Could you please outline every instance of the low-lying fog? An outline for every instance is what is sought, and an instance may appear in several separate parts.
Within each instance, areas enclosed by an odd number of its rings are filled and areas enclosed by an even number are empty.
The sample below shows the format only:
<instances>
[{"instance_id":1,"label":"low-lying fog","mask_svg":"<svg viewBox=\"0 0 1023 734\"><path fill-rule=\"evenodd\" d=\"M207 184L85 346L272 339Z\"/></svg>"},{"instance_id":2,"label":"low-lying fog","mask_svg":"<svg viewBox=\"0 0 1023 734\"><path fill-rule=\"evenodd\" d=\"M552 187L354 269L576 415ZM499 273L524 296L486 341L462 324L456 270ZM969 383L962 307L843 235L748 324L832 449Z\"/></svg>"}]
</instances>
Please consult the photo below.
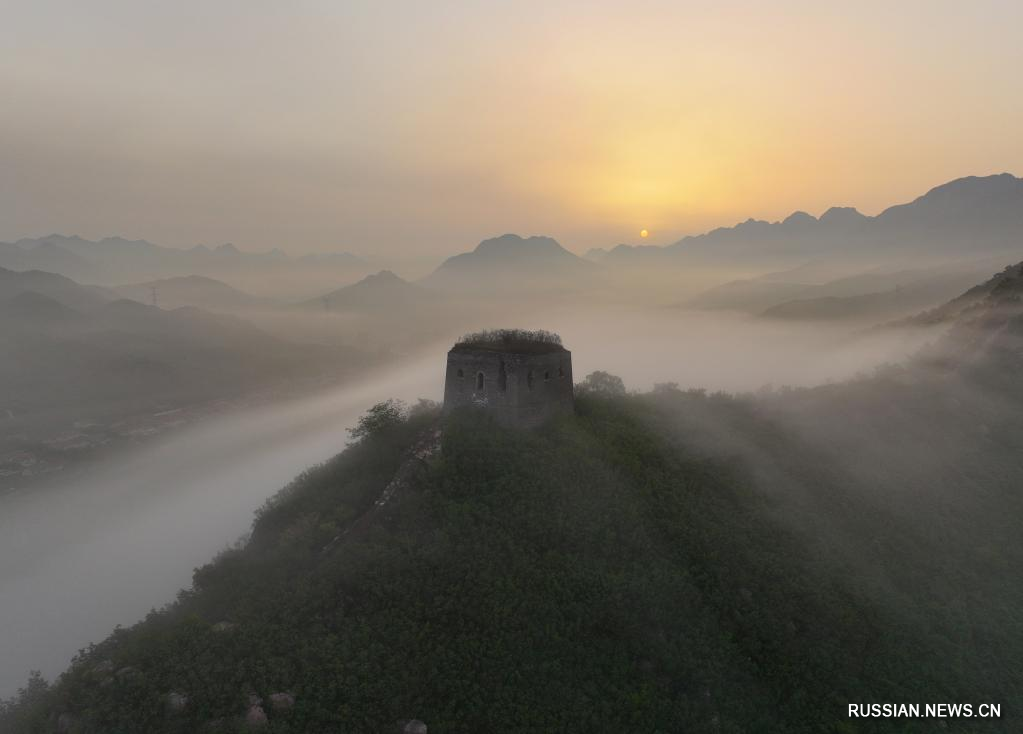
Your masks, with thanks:
<instances>
[{"instance_id":1,"label":"low-lying fog","mask_svg":"<svg viewBox=\"0 0 1023 734\"><path fill-rule=\"evenodd\" d=\"M211 419L80 475L55 481L51 487L13 493L0 499L0 696L10 696L35 668L49 678L59 673L79 648L104 638L116 624L131 625L151 609L173 601L177 590L190 584L191 571L248 531L254 510L304 468L330 457L345 446L347 429L370 404L389 397L441 399L446 344L437 344L402 365L315 397ZM926 336L892 332L852 335L847 331L779 325L757 320L665 309L654 311L616 308L613 313L592 309L550 313L479 326L541 327L559 332L573 355L576 381L597 368L621 375L631 389L649 389L655 382L676 381L682 386L735 391L756 389L766 384L804 385L845 378L883 362L898 360L919 346Z\"/></svg>"}]
</instances>

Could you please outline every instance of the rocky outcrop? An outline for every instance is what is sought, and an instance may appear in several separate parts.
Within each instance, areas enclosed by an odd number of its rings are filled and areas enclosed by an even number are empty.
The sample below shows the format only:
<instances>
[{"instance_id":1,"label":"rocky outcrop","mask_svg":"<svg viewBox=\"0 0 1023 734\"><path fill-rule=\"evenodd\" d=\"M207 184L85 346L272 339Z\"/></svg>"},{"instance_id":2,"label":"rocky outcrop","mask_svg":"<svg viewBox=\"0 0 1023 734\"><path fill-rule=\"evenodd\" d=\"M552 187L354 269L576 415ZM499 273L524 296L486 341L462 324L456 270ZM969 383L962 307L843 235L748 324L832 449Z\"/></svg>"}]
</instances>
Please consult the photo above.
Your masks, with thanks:
<instances>
[{"instance_id":1,"label":"rocky outcrop","mask_svg":"<svg viewBox=\"0 0 1023 734\"><path fill-rule=\"evenodd\" d=\"M246 725L251 728L264 728L268 723L268 718L264 710L260 704L250 705L247 711L245 718Z\"/></svg>"},{"instance_id":2,"label":"rocky outcrop","mask_svg":"<svg viewBox=\"0 0 1023 734\"><path fill-rule=\"evenodd\" d=\"M295 705L295 698L293 694L286 692L278 692L270 695L269 698L271 707L274 712L281 712L289 710Z\"/></svg>"},{"instance_id":3,"label":"rocky outcrop","mask_svg":"<svg viewBox=\"0 0 1023 734\"><path fill-rule=\"evenodd\" d=\"M168 714L173 715L181 712L188 706L188 697L180 692L172 691L165 695L165 709Z\"/></svg>"}]
</instances>

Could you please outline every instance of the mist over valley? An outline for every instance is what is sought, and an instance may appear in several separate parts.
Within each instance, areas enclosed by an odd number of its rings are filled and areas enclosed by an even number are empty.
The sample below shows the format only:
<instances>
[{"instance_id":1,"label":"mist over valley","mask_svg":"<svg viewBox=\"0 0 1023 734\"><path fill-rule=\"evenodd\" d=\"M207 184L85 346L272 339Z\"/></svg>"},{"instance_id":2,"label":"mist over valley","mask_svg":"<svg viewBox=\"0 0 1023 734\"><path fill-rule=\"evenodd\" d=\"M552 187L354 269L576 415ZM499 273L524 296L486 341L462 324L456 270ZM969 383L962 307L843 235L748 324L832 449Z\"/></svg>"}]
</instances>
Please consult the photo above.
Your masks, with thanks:
<instances>
[{"instance_id":1,"label":"mist over valley","mask_svg":"<svg viewBox=\"0 0 1023 734\"><path fill-rule=\"evenodd\" d=\"M860 5L572 2L384 4L14 1L0 24L0 382L0 734L478 734L482 732L693 732L699 734L974 734L1023 731L1023 199L1022 109L1017 94L1023 12L1013 4Z\"/></svg>"}]
</instances>

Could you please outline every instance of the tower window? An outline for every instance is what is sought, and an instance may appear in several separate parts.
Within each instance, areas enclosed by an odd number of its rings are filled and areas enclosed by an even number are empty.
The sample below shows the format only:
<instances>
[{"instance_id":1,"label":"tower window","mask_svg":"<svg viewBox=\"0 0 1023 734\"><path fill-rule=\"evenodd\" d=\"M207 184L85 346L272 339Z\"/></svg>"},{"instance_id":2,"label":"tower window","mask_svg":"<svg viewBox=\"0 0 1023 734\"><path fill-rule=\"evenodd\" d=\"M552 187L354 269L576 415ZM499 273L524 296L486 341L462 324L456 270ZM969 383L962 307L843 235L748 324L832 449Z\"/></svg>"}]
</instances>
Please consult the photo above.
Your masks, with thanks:
<instances>
[{"instance_id":1,"label":"tower window","mask_svg":"<svg viewBox=\"0 0 1023 734\"><path fill-rule=\"evenodd\" d=\"M565 377L565 373L563 368L559 366L558 374L559 378L561 378Z\"/></svg>"},{"instance_id":2,"label":"tower window","mask_svg":"<svg viewBox=\"0 0 1023 734\"><path fill-rule=\"evenodd\" d=\"M533 371L529 370L527 374L527 388L531 390L533 385Z\"/></svg>"},{"instance_id":3,"label":"tower window","mask_svg":"<svg viewBox=\"0 0 1023 734\"><path fill-rule=\"evenodd\" d=\"M464 379L464 373L463 369L458 369L457 372L457 377L461 379Z\"/></svg>"},{"instance_id":4,"label":"tower window","mask_svg":"<svg viewBox=\"0 0 1023 734\"><path fill-rule=\"evenodd\" d=\"M544 379L545 381L549 381L550 379L550 373L549 371L545 371L544 375Z\"/></svg>"},{"instance_id":5,"label":"tower window","mask_svg":"<svg viewBox=\"0 0 1023 734\"><path fill-rule=\"evenodd\" d=\"M507 374L505 364L503 360L501 360L499 365L498 384L499 390L502 392L506 392L507 388Z\"/></svg>"},{"instance_id":6,"label":"tower window","mask_svg":"<svg viewBox=\"0 0 1023 734\"><path fill-rule=\"evenodd\" d=\"M484 373L481 371L477 373L476 383L476 387L477 391L484 391Z\"/></svg>"}]
</instances>

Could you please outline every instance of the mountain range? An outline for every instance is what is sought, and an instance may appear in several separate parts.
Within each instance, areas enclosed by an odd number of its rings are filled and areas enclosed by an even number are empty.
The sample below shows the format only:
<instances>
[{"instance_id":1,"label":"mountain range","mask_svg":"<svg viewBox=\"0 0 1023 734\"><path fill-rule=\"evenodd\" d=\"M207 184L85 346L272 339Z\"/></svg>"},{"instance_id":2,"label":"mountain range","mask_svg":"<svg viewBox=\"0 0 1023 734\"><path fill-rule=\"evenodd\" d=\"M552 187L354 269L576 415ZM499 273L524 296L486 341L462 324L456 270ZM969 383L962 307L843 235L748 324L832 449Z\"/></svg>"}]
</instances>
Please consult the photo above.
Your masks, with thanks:
<instances>
[{"instance_id":1,"label":"mountain range","mask_svg":"<svg viewBox=\"0 0 1023 734\"><path fill-rule=\"evenodd\" d=\"M753 263L797 262L833 255L854 259L885 257L980 257L993 254L1019 253L1023 237L1023 179L1005 173L985 177L967 176L936 187L911 202L891 207L871 218L850 207L832 207L817 218L800 210L777 222L749 219L734 226L718 228L704 234L689 236L664 247L619 245L611 250L590 250L587 257L607 265L634 265L647 263L743 261Z\"/></svg>"},{"instance_id":2,"label":"mountain range","mask_svg":"<svg viewBox=\"0 0 1023 734\"><path fill-rule=\"evenodd\" d=\"M91 241L80 237L55 235L34 239L23 239L13 243L0 243L0 267L16 270L39 269L62 274L81 282L113 285L195 275L222 278L238 286L264 291L281 298L293 297L296 288L306 288L359 276L371 271L365 260L349 253L323 253L292 257L278 249L257 253L242 251L230 243L211 248L201 245L186 249L161 246L145 241L112 237Z\"/></svg>"},{"instance_id":3,"label":"mountain range","mask_svg":"<svg viewBox=\"0 0 1023 734\"><path fill-rule=\"evenodd\" d=\"M1008 174L961 178L936 187L911 202L891 207L871 218L849 207L832 207L818 217L799 211L775 223L755 219L682 239L665 247L620 245L611 250L592 250L582 259L549 237L508 234L482 241L475 249L448 258L415 285L451 293L496 294L573 292L607 284L616 271L644 268L648 274L708 265L760 274L810 265L849 275L875 269L882 262L889 272L997 257L1013 262L1023 246L1023 180ZM186 250L158 246L146 241L112 237L93 242L77 237L53 236L0 244L0 266L15 270L39 269L59 273L80 281L116 285L131 281L143 285L183 276L215 277L235 288L284 300L305 301L318 291L344 300L361 298L337 293L338 283L351 283L374 272L364 260L346 253L290 257L279 250L248 254L229 244L210 249L202 245ZM378 286L396 293L398 289L385 278L359 289L367 294ZM791 287L789 298L810 297ZM774 293L764 309L782 303ZM137 288L131 297L149 299ZM843 295L862 296L870 290ZM232 295L235 305L245 298Z\"/></svg>"}]
</instances>

